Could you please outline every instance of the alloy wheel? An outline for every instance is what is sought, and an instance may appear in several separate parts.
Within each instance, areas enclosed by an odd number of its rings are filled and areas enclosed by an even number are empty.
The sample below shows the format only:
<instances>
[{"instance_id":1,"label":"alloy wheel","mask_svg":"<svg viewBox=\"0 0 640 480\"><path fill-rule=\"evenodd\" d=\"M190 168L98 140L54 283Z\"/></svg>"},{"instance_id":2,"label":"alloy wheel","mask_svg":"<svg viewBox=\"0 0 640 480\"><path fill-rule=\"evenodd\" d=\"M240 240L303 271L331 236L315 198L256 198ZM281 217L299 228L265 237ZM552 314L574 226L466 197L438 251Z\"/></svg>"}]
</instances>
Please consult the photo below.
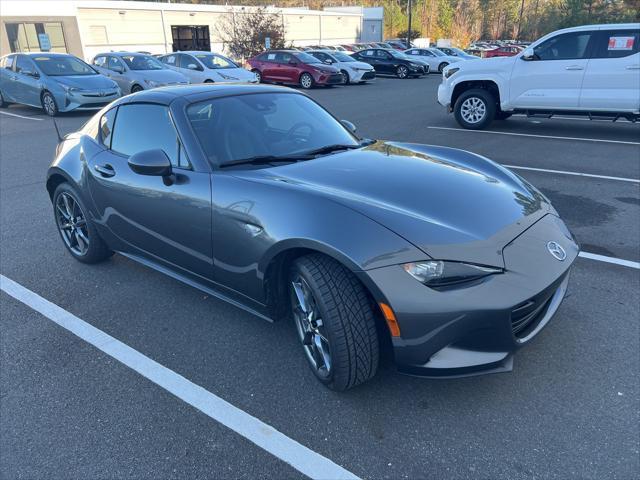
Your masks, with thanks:
<instances>
[{"instance_id":1,"label":"alloy wheel","mask_svg":"<svg viewBox=\"0 0 640 480\"><path fill-rule=\"evenodd\" d=\"M262 82L261 73L257 70L253 70L253 72L255 75L258 84Z\"/></svg>"},{"instance_id":2,"label":"alloy wheel","mask_svg":"<svg viewBox=\"0 0 640 480\"><path fill-rule=\"evenodd\" d=\"M71 252L78 256L82 256L86 254L89 248L89 239L87 223L85 216L78 202L73 196L66 192L62 192L56 199L56 219L58 228L65 243Z\"/></svg>"},{"instance_id":3,"label":"alloy wheel","mask_svg":"<svg viewBox=\"0 0 640 480\"><path fill-rule=\"evenodd\" d=\"M57 111L57 107L55 103L55 101L53 97L50 93L46 92L42 97L42 101L43 107L45 111L49 116L53 116L55 115Z\"/></svg>"},{"instance_id":4,"label":"alloy wheel","mask_svg":"<svg viewBox=\"0 0 640 480\"><path fill-rule=\"evenodd\" d=\"M402 79L406 78L408 75L408 71L407 67L403 66L399 66L397 70L397 76Z\"/></svg>"},{"instance_id":5,"label":"alloy wheel","mask_svg":"<svg viewBox=\"0 0 640 480\"><path fill-rule=\"evenodd\" d=\"M341 71L342 76L343 80L343 84L349 84L350 82L349 74L345 71Z\"/></svg>"},{"instance_id":6,"label":"alloy wheel","mask_svg":"<svg viewBox=\"0 0 640 480\"><path fill-rule=\"evenodd\" d=\"M300 81L302 87L306 89L312 88L311 87L313 82L312 77L308 74L306 73L301 76Z\"/></svg>"},{"instance_id":7,"label":"alloy wheel","mask_svg":"<svg viewBox=\"0 0 640 480\"><path fill-rule=\"evenodd\" d=\"M483 120L486 115L487 111L486 105L484 101L477 97L468 97L462 104L460 108L460 114L464 120L470 124L476 124Z\"/></svg>"},{"instance_id":8,"label":"alloy wheel","mask_svg":"<svg viewBox=\"0 0 640 480\"><path fill-rule=\"evenodd\" d=\"M327 378L331 374L332 360L325 327L314 296L308 283L302 276L296 275L291 283L291 299L295 324L306 355L312 367L320 377Z\"/></svg>"}]
</instances>

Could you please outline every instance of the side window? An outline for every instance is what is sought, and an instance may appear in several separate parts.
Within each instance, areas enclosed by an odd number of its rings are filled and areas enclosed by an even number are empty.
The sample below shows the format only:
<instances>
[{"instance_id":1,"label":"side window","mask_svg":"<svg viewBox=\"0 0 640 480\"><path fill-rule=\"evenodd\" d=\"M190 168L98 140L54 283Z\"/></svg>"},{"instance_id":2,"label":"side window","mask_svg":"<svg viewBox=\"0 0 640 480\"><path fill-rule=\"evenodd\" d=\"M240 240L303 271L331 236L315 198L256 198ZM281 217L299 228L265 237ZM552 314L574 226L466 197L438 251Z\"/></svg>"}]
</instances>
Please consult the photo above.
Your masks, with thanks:
<instances>
[{"instance_id":1,"label":"side window","mask_svg":"<svg viewBox=\"0 0 640 480\"><path fill-rule=\"evenodd\" d=\"M175 66L177 66L177 61L176 55L169 55L164 57L160 60L164 63L168 65Z\"/></svg>"},{"instance_id":2,"label":"side window","mask_svg":"<svg viewBox=\"0 0 640 480\"><path fill-rule=\"evenodd\" d=\"M366 56L369 57L373 57L375 52L372 50L366 50L362 53Z\"/></svg>"},{"instance_id":3,"label":"side window","mask_svg":"<svg viewBox=\"0 0 640 480\"><path fill-rule=\"evenodd\" d=\"M202 71L203 69L193 57L189 55L184 54L180 54L180 67L195 70Z\"/></svg>"},{"instance_id":4,"label":"side window","mask_svg":"<svg viewBox=\"0 0 640 480\"><path fill-rule=\"evenodd\" d=\"M100 67L105 67L106 59L106 57L104 56L99 56L94 58L93 64Z\"/></svg>"},{"instance_id":5,"label":"side window","mask_svg":"<svg viewBox=\"0 0 640 480\"><path fill-rule=\"evenodd\" d=\"M111 144L113 129L114 121L116 116L117 108L113 108L107 112L100 118L99 129L99 136L98 140L105 146L110 149Z\"/></svg>"},{"instance_id":6,"label":"side window","mask_svg":"<svg viewBox=\"0 0 640 480\"><path fill-rule=\"evenodd\" d=\"M269 53L265 56L267 57L263 60L272 63L276 61L276 53Z\"/></svg>"},{"instance_id":7,"label":"side window","mask_svg":"<svg viewBox=\"0 0 640 480\"><path fill-rule=\"evenodd\" d=\"M118 110L117 119L112 136L111 147L113 151L129 156L142 151L154 149L162 149L175 167L181 167L186 163L188 169L188 161L184 155L181 162L178 137L167 107L159 105L146 104L121 105Z\"/></svg>"},{"instance_id":8,"label":"side window","mask_svg":"<svg viewBox=\"0 0 640 480\"><path fill-rule=\"evenodd\" d=\"M31 60L27 56L23 55L18 55L16 63L15 71L19 73L28 72L36 72L35 66Z\"/></svg>"},{"instance_id":9,"label":"side window","mask_svg":"<svg viewBox=\"0 0 640 480\"><path fill-rule=\"evenodd\" d=\"M423 50L423 54L426 56L430 57L434 57L436 55L431 52L432 51L427 50Z\"/></svg>"},{"instance_id":10,"label":"side window","mask_svg":"<svg viewBox=\"0 0 640 480\"><path fill-rule=\"evenodd\" d=\"M282 53L277 55L277 59L278 63L287 64L293 59L293 56L291 54L287 53Z\"/></svg>"},{"instance_id":11,"label":"side window","mask_svg":"<svg viewBox=\"0 0 640 480\"><path fill-rule=\"evenodd\" d=\"M599 32L594 47L592 58L620 58L636 54L640 51L640 30L604 30Z\"/></svg>"},{"instance_id":12,"label":"side window","mask_svg":"<svg viewBox=\"0 0 640 480\"><path fill-rule=\"evenodd\" d=\"M557 60L580 59L587 58L587 49L592 32L573 32L557 35L545 41L534 48L534 52L537 60Z\"/></svg>"},{"instance_id":13,"label":"side window","mask_svg":"<svg viewBox=\"0 0 640 480\"><path fill-rule=\"evenodd\" d=\"M125 69L124 68L121 61L116 57L108 57L108 64L107 68L114 71L122 71Z\"/></svg>"}]
</instances>

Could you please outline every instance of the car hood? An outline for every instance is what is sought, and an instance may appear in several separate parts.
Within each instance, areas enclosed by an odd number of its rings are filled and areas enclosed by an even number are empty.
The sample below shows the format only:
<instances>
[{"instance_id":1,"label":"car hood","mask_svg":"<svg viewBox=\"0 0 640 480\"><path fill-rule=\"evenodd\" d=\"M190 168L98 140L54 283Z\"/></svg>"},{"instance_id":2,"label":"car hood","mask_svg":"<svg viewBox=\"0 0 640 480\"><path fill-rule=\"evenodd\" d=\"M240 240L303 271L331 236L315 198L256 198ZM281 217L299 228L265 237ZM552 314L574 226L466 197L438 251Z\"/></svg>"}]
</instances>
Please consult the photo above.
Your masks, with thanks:
<instances>
[{"instance_id":1,"label":"car hood","mask_svg":"<svg viewBox=\"0 0 640 480\"><path fill-rule=\"evenodd\" d=\"M67 86L86 90L105 89L111 89L117 86L115 82L100 74L95 75L79 75L55 76L49 77L53 80L61 84L67 85Z\"/></svg>"},{"instance_id":2,"label":"car hood","mask_svg":"<svg viewBox=\"0 0 640 480\"><path fill-rule=\"evenodd\" d=\"M556 213L541 193L521 178L486 158L464 151L445 147L387 142L377 142L365 148L330 155L312 160L271 168L235 172L240 176L273 182L284 182L301 189L329 197L333 200L357 211L395 232L433 258L463 261L503 267L502 249L512 240L547 213Z\"/></svg>"},{"instance_id":3,"label":"car hood","mask_svg":"<svg viewBox=\"0 0 640 480\"><path fill-rule=\"evenodd\" d=\"M370 70L374 70L374 68L369 64L361 61L358 61L354 62L342 62L339 64L348 67L362 69Z\"/></svg>"},{"instance_id":4,"label":"car hood","mask_svg":"<svg viewBox=\"0 0 640 480\"><path fill-rule=\"evenodd\" d=\"M166 68L167 69L157 70L131 71L130 73L134 74L136 78L146 80L151 80L155 82L166 83L183 82L187 82L187 77L180 73L176 71Z\"/></svg>"},{"instance_id":5,"label":"car hood","mask_svg":"<svg viewBox=\"0 0 640 480\"><path fill-rule=\"evenodd\" d=\"M251 81L255 79L255 74L243 68L227 68L209 69L212 71L224 77L230 77L224 79L226 80L235 81L233 80L242 81Z\"/></svg>"}]
</instances>

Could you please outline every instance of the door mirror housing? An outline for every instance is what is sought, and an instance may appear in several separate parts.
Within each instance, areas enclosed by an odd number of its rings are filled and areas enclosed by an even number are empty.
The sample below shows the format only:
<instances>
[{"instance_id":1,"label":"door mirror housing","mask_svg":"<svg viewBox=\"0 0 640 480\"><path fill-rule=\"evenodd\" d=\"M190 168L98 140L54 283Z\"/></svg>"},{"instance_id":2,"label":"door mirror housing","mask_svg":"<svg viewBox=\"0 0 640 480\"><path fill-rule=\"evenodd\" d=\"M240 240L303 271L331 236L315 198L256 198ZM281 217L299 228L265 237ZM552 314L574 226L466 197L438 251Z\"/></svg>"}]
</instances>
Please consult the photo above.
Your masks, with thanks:
<instances>
[{"instance_id":1,"label":"door mirror housing","mask_svg":"<svg viewBox=\"0 0 640 480\"><path fill-rule=\"evenodd\" d=\"M292 59L293 60L289 60L288 64L294 66L298 64L297 61Z\"/></svg>"},{"instance_id":2,"label":"door mirror housing","mask_svg":"<svg viewBox=\"0 0 640 480\"><path fill-rule=\"evenodd\" d=\"M25 75L35 78L39 78L40 74L39 76L38 72L30 70L21 70L20 74L21 72L24 76Z\"/></svg>"},{"instance_id":3,"label":"door mirror housing","mask_svg":"<svg viewBox=\"0 0 640 480\"><path fill-rule=\"evenodd\" d=\"M192 63L191 63L187 65L187 69L194 70L198 70L198 66L196 64Z\"/></svg>"},{"instance_id":4,"label":"door mirror housing","mask_svg":"<svg viewBox=\"0 0 640 480\"><path fill-rule=\"evenodd\" d=\"M124 73L124 68L122 66L118 65L115 66L111 69L117 73L121 73L120 74Z\"/></svg>"},{"instance_id":5,"label":"door mirror housing","mask_svg":"<svg viewBox=\"0 0 640 480\"><path fill-rule=\"evenodd\" d=\"M525 61L531 61L536 60L536 55L533 48L528 48L523 51L523 52L520 58Z\"/></svg>"},{"instance_id":6,"label":"door mirror housing","mask_svg":"<svg viewBox=\"0 0 640 480\"><path fill-rule=\"evenodd\" d=\"M347 120L341 120L342 125L347 128L350 132L355 134L357 127L351 122Z\"/></svg>"},{"instance_id":7,"label":"door mirror housing","mask_svg":"<svg viewBox=\"0 0 640 480\"><path fill-rule=\"evenodd\" d=\"M128 162L129 167L136 173L142 175L169 177L172 173L172 167L169 159L163 150L159 149L153 149L136 153L129 157Z\"/></svg>"}]
</instances>

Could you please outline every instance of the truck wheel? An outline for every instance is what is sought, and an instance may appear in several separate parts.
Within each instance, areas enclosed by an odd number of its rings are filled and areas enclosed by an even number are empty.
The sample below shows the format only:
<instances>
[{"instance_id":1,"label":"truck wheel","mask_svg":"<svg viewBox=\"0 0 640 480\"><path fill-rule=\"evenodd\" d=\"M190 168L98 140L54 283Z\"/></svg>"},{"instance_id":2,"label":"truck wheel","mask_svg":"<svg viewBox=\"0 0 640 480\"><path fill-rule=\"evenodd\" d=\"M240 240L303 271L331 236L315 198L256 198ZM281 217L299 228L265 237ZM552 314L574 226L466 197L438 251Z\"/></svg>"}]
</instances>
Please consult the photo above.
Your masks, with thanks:
<instances>
[{"instance_id":1,"label":"truck wheel","mask_svg":"<svg viewBox=\"0 0 640 480\"><path fill-rule=\"evenodd\" d=\"M483 89L471 89L461 94L455 103L454 110L454 115L457 121L463 128L470 129L482 129L487 127L494 119L496 110L496 100L491 93Z\"/></svg>"},{"instance_id":2,"label":"truck wheel","mask_svg":"<svg viewBox=\"0 0 640 480\"><path fill-rule=\"evenodd\" d=\"M365 289L356 277L342 265L329 257L321 254L309 254L296 260L291 268L289 286L293 319L309 365L319 381L332 390L344 391L366 381L375 375L378 366L379 348L373 308Z\"/></svg>"}]
</instances>

